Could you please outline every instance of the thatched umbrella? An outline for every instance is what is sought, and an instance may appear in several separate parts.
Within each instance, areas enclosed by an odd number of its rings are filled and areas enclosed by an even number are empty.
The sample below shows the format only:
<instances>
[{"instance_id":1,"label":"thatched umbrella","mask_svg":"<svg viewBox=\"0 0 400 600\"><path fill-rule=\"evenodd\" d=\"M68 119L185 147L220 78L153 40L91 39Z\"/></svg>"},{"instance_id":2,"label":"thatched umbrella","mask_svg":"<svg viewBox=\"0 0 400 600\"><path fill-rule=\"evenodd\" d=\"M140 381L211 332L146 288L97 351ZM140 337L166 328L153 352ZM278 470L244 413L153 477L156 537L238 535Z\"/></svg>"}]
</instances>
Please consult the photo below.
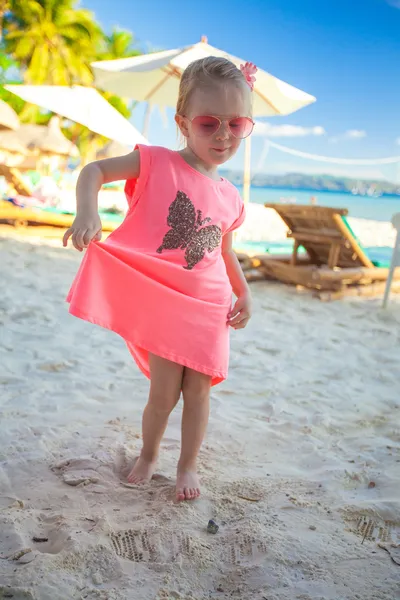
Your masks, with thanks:
<instances>
[{"instance_id":1,"label":"thatched umbrella","mask_svg":"<svg viewBox=\"0 0 400 600\"><path fill-rule=\"evenodd\" d=\"M63 156L79 156L78 147L65 137L60 128L59 117L53 117L47 126L32 124L22 124L17 131L6 131L0 132L0 148L7 152L18 153L25 155L30 154L41 154Z\"/></svg>"},{"instance_id":2,"label":"thatched umbrella","mask_svg":"<svg viewBox=\"0 0 400 600\"><path fill-rule=\"evenodd\" d=\"M6 153L15 154L19 154L24 156L30 153L25 143L20 139L19 135L19 131L0 131L0 150Z\"/></svg>"},{"instance_id":3,"label":"thatched umbrella","mask_svg":"<svg viewBox=\"0 0 400 600\"><path fill-rule=\"evenodd\" d=\"M20 170L34 170L49 174L61 167L61 162L71 156L74 157L79 156L78 148L64 136L60 128L60 121L59 117L53 117L47 126L31 124L21 124L17 131L6 131L0 132L0 164L10 167L14 167Z\"/></svg>"},{"instance_id":4,"label":"thatched umbrella","mask_svg":"<svg viewBox=\"0 0 400 600\"><path fill-rule=\"evenodd\" d=\"M129 153L133 149L120 143L115 141L112 141L108 143L96 153L96 158L101 159L112 158L124 155Z\"/></svg>"},{"instance_id":5,"label":"thatched umbrella","mask_svg":"<svg viewBox=\"0 0 400 600\"><path fill-rule=\"evenodd\" d=\"M19 119L17 114L7 103L0 99L0 130L14 130L18 129L19 125Z\"/></svg>"},{"instance_id":6,"label":"thatched umbrella","mask_svg":"<svg viewBox=\"0 0 400 600\"><path fill-rule=\"evenodd\" d=\"M25 124L21 125L17 133L18 137L26 146L31 152L50 155L65 156L79 156L79 151L76 145L66 138L62 132L60 126L60 119L57 117L52 117L48 126L29 124Z\"/></svg>"},{"instance_id":7,"label":"thatched umbrella","mask_svg":"<svg viewBox=\"0 0 400 600\"><path fill-rule=\"evenodd\" d=\"M11 166L18 166L30 153L25 144L20 139L18 136L18 131L6 130L0 130L0 164Z\"/></svg>"}]
</instances>

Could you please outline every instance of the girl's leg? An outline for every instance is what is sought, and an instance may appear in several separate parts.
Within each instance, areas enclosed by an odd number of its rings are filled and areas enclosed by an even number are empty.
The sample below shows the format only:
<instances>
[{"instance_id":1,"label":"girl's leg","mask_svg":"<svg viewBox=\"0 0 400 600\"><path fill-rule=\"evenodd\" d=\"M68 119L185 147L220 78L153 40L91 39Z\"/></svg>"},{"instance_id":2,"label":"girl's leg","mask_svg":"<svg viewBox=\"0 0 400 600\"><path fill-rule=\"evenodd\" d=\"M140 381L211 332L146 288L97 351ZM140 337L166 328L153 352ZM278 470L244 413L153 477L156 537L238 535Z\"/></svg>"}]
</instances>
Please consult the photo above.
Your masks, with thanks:
<instances>
[{"instance_id":1,"label":"girl's leg","mask_svg":"<svg viewBox=\"0 0 400 600\"><path fill-rule=\"evenodd\" d=\"M181 453L178 465L177 476L176 497L178 501L194 499L200 495L199 482L197 471L197 456L205 434L208 423L211 377L185 367L183 376L182 389L184 404L182 422L182 442Z\"/></svg>"},{"instance_id":2,"label":"girl's leg","mask_svg":"<svg viewBox=\"0 0 400 600\"><path fill-rule=\"evenodd\" d=\"M142 425L143 445L141 453L134 466L127 478L129 482L137 484L149 481L153 476L156 466L160 443L168 422L169 415L176 405L180 397L184 367L155 355L149 354L150 371L151 379L149 399L143 414Z\"/></svg>"}]
</instances>

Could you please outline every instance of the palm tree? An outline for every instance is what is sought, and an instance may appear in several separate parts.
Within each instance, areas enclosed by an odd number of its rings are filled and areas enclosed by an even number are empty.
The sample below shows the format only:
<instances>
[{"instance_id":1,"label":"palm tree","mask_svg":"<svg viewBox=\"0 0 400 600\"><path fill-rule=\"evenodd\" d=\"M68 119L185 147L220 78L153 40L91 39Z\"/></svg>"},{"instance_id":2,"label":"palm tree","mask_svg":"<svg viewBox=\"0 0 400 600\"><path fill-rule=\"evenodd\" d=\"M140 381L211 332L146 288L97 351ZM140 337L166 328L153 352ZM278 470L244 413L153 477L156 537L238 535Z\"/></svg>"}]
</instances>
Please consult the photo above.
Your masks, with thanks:
<instances>
[{"instance_id":1,"label":"palm tree","mask_svg":"<svg viewBox=\"0 0 400 600\"><path fill-rule=\"evenodd\" d=\"M116 28L115 27L110 35L104 35L103 49L97 54L97 60L110 60L122 58L127 58L133 56L140 55L141 51L135 46L135 39L133 33L129 31Z\"/></svg>"},{"instance_id":2,"label":"palm tree","mask_svg":"<svg viewBox=\"0 0 400 600\"><path fill-rule=\"evenodd\" d=\"M102 32L92 13L84 9L76 8L77 0L0 0L0 14L2 5L7 3L7 11L3 14L4 24L4 42L6 51L20 64L24 83L31 84L70 85L74 84L89 85L93 84L93 75L89 63L95 60L108 60L139 55L132 32L116 29L108 36ZM78 145L84 161L91 157L95 149L102 147L108 141L78 124L72 124L64 133ZM25 102L19 116L23 122L39 122L44 123L51 117L50 113L44 113L36 106ZM101 94L127 119L131 113L131 108L124 100L110 93L105 92Z\"/></svg>"},{"instance_id":3,"label":"palm tree","mask_svg":"<svg viewBox=\"0 0 400 600\"><path fill-rule=\"evenodd\" d=\"M0 0L0 42L2 41L3 33L3 27L4 17L5 13L9 10L9 0Z\"/></svg>"},{"instance_id":4,"label":"palm tree","mask_svg":"<svg viewBox=\"0 0 400 600\"><path fill-rule=\"evenodd\" d=\"M7 83L21 83L21 79L19 77L19 72L17 63L9 56L4 52L4 43L0 41L0 100L4 101L8 104L19 114L22 110L25 104L25 102L17 96L6 90L3 86Z\"/></svg>"},{"instance_id":5,"label":"palm tree","mask_svg":"<svg viewBox=\"0 0 400 600\"><path fill-rule=\"evenodd\" d=\"M8 5L9 10L5 13L3 26L6 49L24 68L23 75L25 83L37 84L70 85L74 83L91 85L93 78L89 62L94 59L102 37L102 33L91 12L85 9L75 8L76 0L9 0Z\"/></svg>"}]
</instances>

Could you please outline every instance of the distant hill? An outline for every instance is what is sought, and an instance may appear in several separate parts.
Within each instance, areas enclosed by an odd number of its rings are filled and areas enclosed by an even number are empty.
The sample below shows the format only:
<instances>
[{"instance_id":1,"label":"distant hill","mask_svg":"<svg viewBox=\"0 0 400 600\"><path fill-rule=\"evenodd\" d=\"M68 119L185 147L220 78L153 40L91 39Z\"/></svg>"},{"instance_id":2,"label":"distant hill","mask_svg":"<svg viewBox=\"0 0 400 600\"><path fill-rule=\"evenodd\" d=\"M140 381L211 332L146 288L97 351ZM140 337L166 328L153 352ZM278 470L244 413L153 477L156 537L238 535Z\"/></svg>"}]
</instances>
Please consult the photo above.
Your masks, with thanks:
<instances>
[{"instance_id":1,"label":"distant hill","mask_svg":"<svg viewBox=\"0 0 400 600\"><path fill-rule=\"evenodd\" d=\"M344 192L350 192L354 190L356 193L367 194L377 193L378 194L395 194L400 195L400 185L380 180L364 180L326 175L311 175L299 173L288 173L283 175L265 174L255 174L252 179L252 186L259 187L298 189L303 189L319 191ZM221 175L236 185L241 185L243 182L243 173L236 171L221 171Z\"/></svg>"}]
</instances>

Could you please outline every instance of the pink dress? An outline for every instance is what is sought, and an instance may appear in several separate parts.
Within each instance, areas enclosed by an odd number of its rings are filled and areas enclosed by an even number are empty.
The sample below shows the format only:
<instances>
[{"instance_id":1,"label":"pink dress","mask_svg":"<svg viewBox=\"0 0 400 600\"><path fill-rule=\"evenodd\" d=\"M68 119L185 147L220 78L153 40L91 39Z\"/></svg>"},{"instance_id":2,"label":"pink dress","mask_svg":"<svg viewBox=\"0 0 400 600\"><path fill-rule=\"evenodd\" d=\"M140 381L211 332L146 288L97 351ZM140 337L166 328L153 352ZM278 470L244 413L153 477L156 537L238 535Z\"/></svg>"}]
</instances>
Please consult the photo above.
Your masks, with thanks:
<instances>
[{"instance_id":1,"label":"pink dress","mask_svg":"<svg viewBox=\"0 0 400 600\"><path fill-rule=\"evenodd\" d=\"M112 330L122 336L139 367L146 376L150 378L148 352L211 376L213 386L227 377L229 357L229 329L227 315L231 307L232 292L221 251L221 242L224 234L237 228L244 221L244 204L236 188L227 180L214 181L190 167L178 153L160 147L138 146L140 153L140 178L126 181L125 192L130 207L122 224L103 242L93 242L89 245L67 298L73 315Z\"/></svg>"}]
</instances>

